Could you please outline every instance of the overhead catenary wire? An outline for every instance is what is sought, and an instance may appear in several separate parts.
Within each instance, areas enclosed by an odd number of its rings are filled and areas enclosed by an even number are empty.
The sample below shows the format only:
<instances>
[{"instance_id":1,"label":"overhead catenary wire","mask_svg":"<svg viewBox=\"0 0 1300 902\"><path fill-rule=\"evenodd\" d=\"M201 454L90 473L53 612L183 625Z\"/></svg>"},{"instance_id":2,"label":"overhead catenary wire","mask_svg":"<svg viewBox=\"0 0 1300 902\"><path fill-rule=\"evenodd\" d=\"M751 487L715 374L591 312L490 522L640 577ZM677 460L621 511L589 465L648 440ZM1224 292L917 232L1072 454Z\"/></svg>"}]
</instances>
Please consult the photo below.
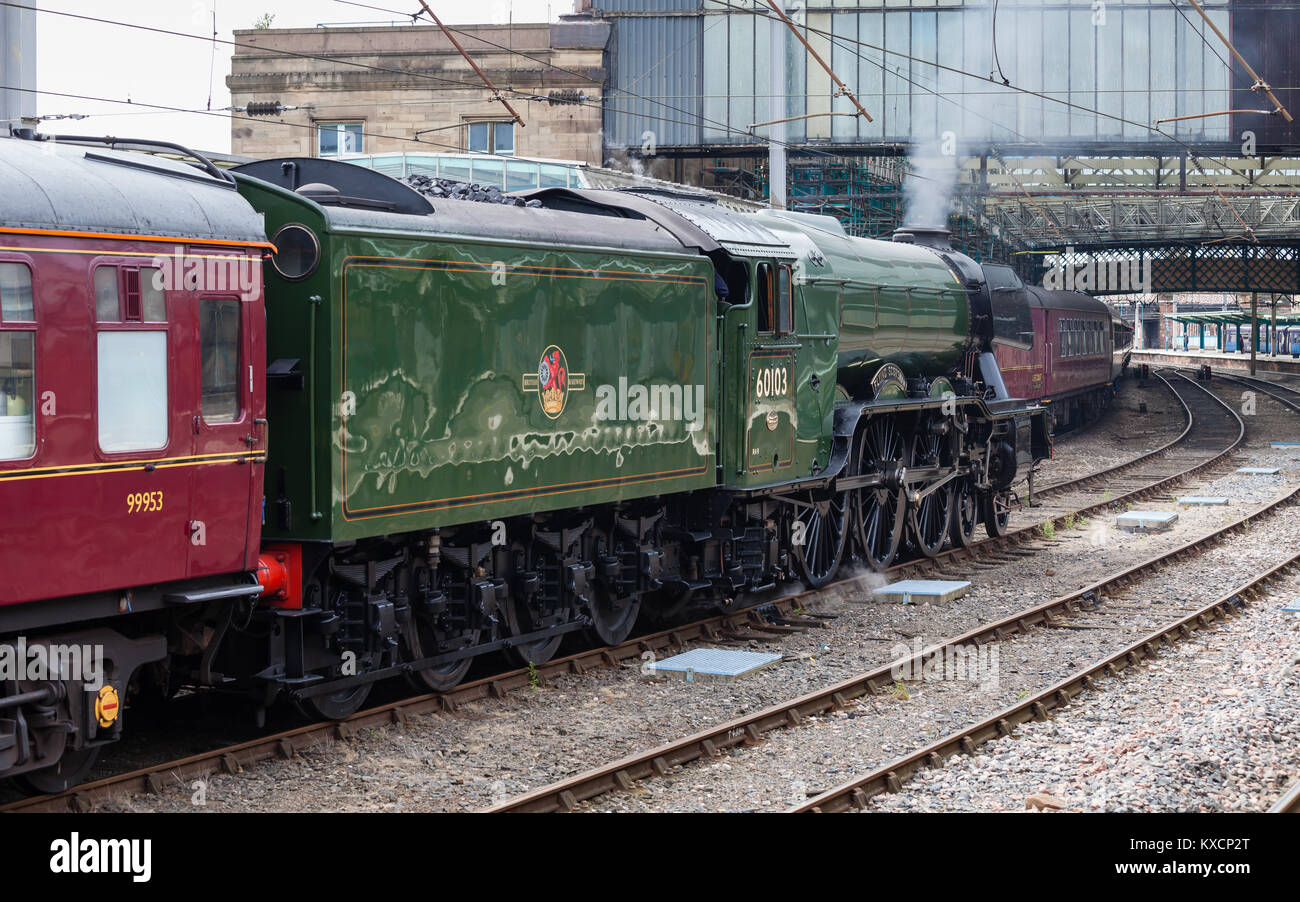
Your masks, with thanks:
<instances>
[{"instance_id":1,"label":"overhead catenary wire","mask_svg":"<svg viewBox=\"0 0 1300 902\"><path fill-rule=\"evenodd\" d=\"M294 58L307 59L428 80L461 88L483 90L481 84L339 58L289 50L275 51ZM36 7L35 12L207 42L213 39L209 36L69 12ZM411 137L363 132L364 136L406 141L441 147L456 151L464 151L460 146L425 141ZM822 151L787 144L784 145L807 155L834 159L836 155ZM233 47L266 51L263 46L238 41L221 39L217 42ZM641 113L647 118L662 122L695 126L697 122L687 122L653 114ZM170 112L203 114L208 111L161 105L152 105L156 108ZM716 123L719 129L738 135L749 137L744 131L724 123ZM510 94L531 100L536 98L534 94L516 89L504 88ZM280 120L257 120L295 127L312 128L309 124L291 123ZM19 6L12 0L0 0L0 8ZM601 104L586 102L577 105L604 110ZM411 16L390 10L384 10L399 16ZM615 112L631 115L630 111L616 109ZM103 98L107 102L121 103L126 102ZM34 93L54 93L34 91Z\"/></svg>"},{"instance_id":2,"label":"overhead catenary wire","mask_svg":"<svg viewBox=\"0 0 1300 902\"><path fill-rule=\"evenodd\" d=\"M1007 90L1035 97L1079 111L1112 120L1157 134L1168 139L1186 150L1191 155L1199 155L1225 169L1231 169L1224 160L1210 156L1205 156L1192 145L1175 136L1149 125L1114 114L1104 112L1044 93L1010 83L1005 86ZM856 39L841 39L885 54L896 56L969 78L989 82L988 77L930 60L926 60L901 51L893 50ZM720 6L742 13L767 18L764 11L737 6L724 0L713 0ZM829 32L809 26L804 26L810 31L832 38L836 36Z\"/></svg>"},{"instance_id":3,"label":"overhead catenary wire","mask_svg":"<svg viewBox=\"0 0 1300 902\"><path fill-rule=\"evenodd\" d=\"M1202 7L1194 0L1188 1L1202 17L1206 23L1223 42L1233 56L1254 80L1251 91L1262 90L1274 105L1275 111L1279 114L1288 122L1293 122L1293 117L1275 96L1271 88L1256 72L1231 42L1214 23Z\"/></svg>"},{"instance_id":4,"label":"overhead catenary wire","mask_svg":"<svg viewBox=\"0 0 1300 902\"><path fill-rule=\"evenodd\" d=\"M526 123L519 114L503 96L503 92L496 88L492 81L460 44L456 38L433 12L425 0L418 0L424 10L448 39L462 57L471 67L490 91L493 99L501 103L512 114L512 122L518 124L522 127L526 127Z\"/></svg>"},{"instance_id":5,"label":"overhead catenary wire","mask_svg":"<svg viewBox=\"0 0 1300 902\"><path fill-rule=\"evenodd\" d=\"M617 94L656 105L690 118L685 120L648 113L617 108L610 105L608 95L605 105L587 102L578 105L629 116L639 115L662 123L701 127L707 126L732 134L748 138L753 137L748 131L669 104L662 100L638 94L627 89L615 87L610 93ZM605 88L605 82L583 73L555 65L546 60L540 59L466 31L447 26L452 31L505 52L517 55L553 69L590 81ZM410 18L413 23L420 20L421 12L406 14L390 8L349 0L333 0L337 3ZM835 154L785 142L777 141L778 145L805 155L830 159L836 158Z\"/></svg>"},{"instance_id":6,"label":"overhead catenary wire","mask_svg":"<svg viewBox=\"0 0 1300 902\"><path fill-rule=\"evenodd\" d=\"M1191 145L1165 132L1114 114L1109 114L1042 93L1014 85L1007 85L1007 90L1038 97L1044 100L1151 131L1169 139L1193 153L1199 153ZM416 73L315 54L285 50L279 52L292 57L318 60L336 64L423 78L463 88L479 88L477 84L421 73ZM924 60L899 51L891 50L856 39L846 38L808 26L803 26L809 31L831 38L841 44L848 43L874 50L883 54L899 56L912 61L981 81L988 81L982 76L929 60ZM38 12L158 33L210 41L210 36L193 34L80 14L38 8ZM613 112L625 115L640 115L653 120L695 126L699 123L713 124L720 130L744 136L744 131L725 123L719 123L686 111L681 111L695 120L688 122L658 115L614 108ZM837 158L837 154L786 142L778 142L798 153L811 157ZM388 138L445 147L459 152L460 147L393 135L366 133L370 137ZM733 11L751 15L762 15L767 19L766 12L735 6L722 0L718 0L718 4ZM224 45L262 50L266 48L237 41L220 40ZM152 105L157 109L186 113L203 113L204 111L158 105ZM1226 170L1232 169L1223 161L1213 157L1203 157ZM278 122L283 125L306 128L313 127L305 124ZM858 58L877 66L882 65L855 52ZM0 7L16 6L11 0L0 0ZM661 102L635 95L630 96L667 106ZM514 94L532 97L530 93L514 90ZM582 105L603 109L600 104L587 103ZM394 15L405 16L409 15L389 10L384 10ZM901 77L913 84L917 83L899 73ZM107 98L103 98L109 102L121 102ZM349 0L336 0L336 2L349 2ZM1277 195L1266 188L1267 193ZM510 48L501 48L511 52ZM360 6L365 4L351 3Z\"/></svg>"},{"instance_id":7,"label":"overhead catenary wire","mask_svg":"<svg viewBox=\"0 0 1300 902\"><path fill-rule=\"evenodd\" d=\"M1202 30L1198 30L1182 8L1178 5L1177 0L1169 0L1171 5L1194 32L1198 34L1207 47L1231 73L1231 64L1221 55L1216 47L1206 39Z\"/></svg>"},{"instance_id":8,"label":"overhead catenary wire","mask_svg":"<svg viewBox=\"0 0 1300 902\"><path fill-rule=\"evenodd\" d=\"M728 132L754 137L751 128L740 130L732 127L730 123L722 123L666 103L662 100L643 96L625 88L615 87L608 90L606 96L610 94L621 94L661 106L698 120L688 122L607 106L602 109L610 109L617 114L630 116L644 115L657 121L699 127L710 125ZM503 51L516 54L537 63L587 80L605 89L605 82L583 73L557 66L546 60L530 56L519 51L486 39L476 34L452 28L458 33ZM978 117L996 125L994 120L977 112L971 111L933 89L914 80L904 73L898 73L898 77L906 82L954 105L964 112L971 112ZM768 142L797 152L801 155L833 160L838 157L833 153L816 150L786 141L774 140L769 137ZM351 0L333 0L338 3L399 16L405 15L394 9ZM888 69L883 63L869 60L841 44L841 48L853 54L859 59L881 68L883 73ZM1007 126L1008 131L1029 144L1038 143ZM932 181L931 177L912 170L909 176L924 181ZM692 45L698 36L692 36L691 41L677 48L674 53L679 52L686 46ZM413 23L419 20L420 13L408 14ZM703 31L707 30L713 23L705 23ZM723 17L713 17L715 21L723 21ZM642 73L637 80L645 77L647 73ZM783 98L796 95L778 95ZM662 58L655 66L663 64Z\"/></svg>"},{"instance_id":9,"label":"overhead catenary wire","mask_svg":"<svg viewBox=\"0 0 1300 902\"><path fill-rule=\"evenodd\" d=\"M0 85L0 90L10 90L18 92L95 102L116 104L142 108L151 112L176 113L199 115L304 129L317 130L313 123L300 123L238 115L225 111L212 111L145 102L132 99L122 99L66 92L60 92L16 86ZM362 131L364 137L385 138L419 144L443 147L455 151L462 151L459 146L425 141L403 136L381 134Z\"/></svg>"}]
</instances>

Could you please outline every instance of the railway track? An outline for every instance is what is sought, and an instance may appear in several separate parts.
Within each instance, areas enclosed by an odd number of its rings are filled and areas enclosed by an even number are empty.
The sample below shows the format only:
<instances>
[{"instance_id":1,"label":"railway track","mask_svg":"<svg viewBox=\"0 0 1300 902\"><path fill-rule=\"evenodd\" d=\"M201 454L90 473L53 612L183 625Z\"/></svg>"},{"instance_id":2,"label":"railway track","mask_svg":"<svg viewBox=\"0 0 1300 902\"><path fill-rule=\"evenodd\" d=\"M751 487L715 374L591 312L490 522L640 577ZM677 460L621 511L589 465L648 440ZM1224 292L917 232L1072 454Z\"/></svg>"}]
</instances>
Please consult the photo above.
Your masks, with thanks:
<instances>
[{"instance_id":1,"label":"railway track","mask_svg":"<svg viewBox=\"0 0 1300 902\"><path fill-rule=\"evenodd\" d=\"M1243 421L1228 405L1197 382L1179 373L1171 373L1174 377L1172 381L1159 373L1152 373L1171 391L1182 407L1187 423L1181 434L1158 448L1130 460L1076 479L1050 485L1034 490L1034 500L1054 499L1042 506L1041 512L1057 519L1062 515L1096 507L1098 502L1104 505L1118 496L1125 500L1137 500L1158 494L1181 478L1199 470L1195 467L1210 453L1212 461L1220 460L1239 445L1245 434Z\"/></svg>"},{"instance_id":2,"label":"railway track","mask_svg":"<svg viewBox=\"0 0 1300 902\"><path fill-rule=\"evenodd\" d=\"M719 754L732 746L757 744L766 732L800 724L810 716L848 707L857 696L885 693L900 672L916 673L948 650L1002 640L1040 626L1052 627L1068 616L1074 629L1115 628L1097 623L1098 618L1110 613L1128 621L1126 628L1133 629L1134 608L1126 608L1123 597L1131 584L1157 573L1240 530L1248 529L1250 521L1270 514L1300 498L1300 487L1261 510L1245 516L1214 532L1063 597L1026 610L876 668L838 684L633 755L508 800L488 810L496 812L574 810L579 802L609 792L629 789L637 780L662 776L675 766ZM1097 665L1105 672L1114 672L1152 652L1143 644L1171 629L1183 629L1177 625L1160 627L1120 653L1118 665L1112 659ZM1238 427L1227 432L1231 440L1223 455L1236 448L1244 438L1244 422L1224 403L1192 381L1182 377L1182 387L1199 389L1183 396L1213 398ZM1020 706L1039 718L1057 704L1065 704L1073 694L1059 695L1057 685L1050 689L1051 705L1038 696ZM1189 621L1198 629L1211 622L1216 605L1186 611L1179 624ZM954 739L958 751L966 751L988 737L973 735ZM897 771L887 771L886 787L900 785ZM1156 456L1186 438L1187 430L1179 438L1146 457ZM1277 571L1294 565L1295 558L1254 582L1265 582ZM1011 722L1004 717L993 720L995 730L1003 731ZM1186 471L1200 471L1205 465L1194 462ZM1162 472L1156 474L1162 484L1165 480Z\"/></svg>"},{"instance_id":3,"label":"railway track","mask_svg":"<svg viewBox=\"0 0 1300 902\"><path fill-rule=\"evenodd\" d=\"M1269 813L1300 813L1300 780L1297 780L1281 798L1269 809Z\"/></svg>"},{"instance_id":4,"label":"railway track","mask_svg":"<svg viewBox=\"0 0 1300 902\"><path fill-rule=\"evenodd\" d=\"M824 619L797 614L828 590L848 591L866 585L863 577L843 580L816 591L803 591L756 603L750 607L633 638L617 646L591 649L551 661L532 670L521 668L467 683L447 692L423 694L361 711L342 721L319 722L90 782L63 793L20 800L0 806L0 812L89 810L100 800L122 794L160 791L167 780L181 781L218 772L233 773L265 759L295 756L299 750L324 740L347 738L360 729L402 723L409 718L434 712L454 712L463 702L503 696L561 673L581 673L591 668L639 661L643 654L681 646L693 640L746 644L752 639L772 639L791 632L826 626ZM1113 467L1050 487L1053 492L1076 486L1083 505L1072 509L1058 505L1045 511L1050 517L965 548L948 549L934 558L919 558L896 564L886 572L894 579L959 568L983 559L1005 563L1003 555L1024 556L1042 540L1045 523L1064 525L1067 518L1086 516L1115 505L1166 492L1174 483L1214 466L1228 456L1244 438L1244 425L1232 409L1191 379L1171 382L1160 377L1183 405L1189 424L1178 437L1153 451ZM1126 477L1124 493L1116 495L1090 486L1138 468L1156 482L1143 483L1132 475ZM1210 429L1214 439L1198 438L1196 423L1218 423ZM1048 613L1024 612L1030 618L1053 617L1051 604L1042 607ZM1227 417L1236 428L1217 422Z\"/></svg>"},{"instance_id":5,"label":"railway track","mask_svg":"<svg viewBox=\"0 0 1300 902\"><path fill-rule=\"evenodd\" d=\"M1264 508L1239 518L1216 531L1085 586L1076 591L987 624L822 689L743 716L652 749L645 750L506 801L488 810L495 812L542 812L574 809L578 802L609 792L628 789L637 780L665 775L672 767L715 755L734 746L756 744L765 732L799 725L810 717L849 707L857 697L885 694L900 673L918 673L951 650L981 646L1031 632L1038 627L1055 627L1070 619L1070 625L1088 625L1088 618L1094 618L1138 583L1236 533L1250 529L1248 524L1300 499L1299 487ZM1127 648L1086 672L1089 681L1095 680L1094 670L1108 671L1107 664L1119 671L1155 652L1147 643L1162 643L1160 636L1172 630L1203 628L1235 606L1222 600L1187 612L1174 624L1161 627ZM1038 718L1079 693L1072 682L1067 687L1054 686L1017 707ZM1005 735L1004 726L1024 722L1024 717L1013 722L1003 714L954 736L956 751L967 751L991 737L984 728L991 722L996 735ZM1224 598L1246 598L1279 574L1300 565L1300 554ZM885 779L885 786L895 786L916 767L899 772L897 761L881 773L898 779ZM936 761L928 755L938 747L929 747L916 759L928 765ZM1117 605L1114 612L1127 616Z\"/></svg>"},{"instance_id":6,"label":"railway track","mask_svg":"<svg viewBox=\"0 0 1300 902\"><path fill-rule=\"evenodd\" d=\"M961 754L972 754L988 741L1014 735L1015 728L1031 720L1045 721L1053 711L1064 707L1081 695L1096 689L1100 680L1121 676L1196 633L1232 616L1278 579L1300 569L1300 552L1215 600L1153 630L1122 649L1079 670L1055 684L972 725L950 733L924 747L888 763L871 772L842 783L789 810L795 813L807 812L824 813L866 808L875 796L900 789L907 780L922 770L941 767L948 758ZM1291 811L1300 809L1300 784L1278 802L1274 810Z\"/></svg>"}]
</instances>

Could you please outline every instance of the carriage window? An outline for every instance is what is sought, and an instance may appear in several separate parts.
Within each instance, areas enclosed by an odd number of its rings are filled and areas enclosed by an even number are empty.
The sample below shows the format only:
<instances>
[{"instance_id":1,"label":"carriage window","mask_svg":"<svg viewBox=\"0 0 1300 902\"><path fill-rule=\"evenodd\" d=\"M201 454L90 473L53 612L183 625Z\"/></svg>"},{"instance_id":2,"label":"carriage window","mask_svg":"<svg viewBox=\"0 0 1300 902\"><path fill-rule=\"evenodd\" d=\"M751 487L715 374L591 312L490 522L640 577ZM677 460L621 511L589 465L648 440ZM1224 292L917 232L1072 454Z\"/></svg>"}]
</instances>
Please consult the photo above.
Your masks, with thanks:
<instances>
[{"instance_id":1,"label":"carriage window","mask_svg":"<svg viewBox=\"0 0 1300 902\"><path fill-rule=\"evenodd\" d=\"M35 424L33 412L34 390L34 345L35 333L30 331L0 331L0 460L16 460L30 457L35 449Z\"/></svg>"},{"instance_id":2,"label":"carriage window","mask_svg":"<svg viewBox=\"0 0 1300 902\"><path fill-rule=\"evenodd\" d=\"M30 322L34 320L34 310L31 274L27 266L20 263L0 263L0 315L6 321Z\"/></svg>"},{"instance_id":3,"label":"carriage window","mask_svg":"<svg viewBox=\"0 0 1300 902\"><path fill-rule=\"evenodd\" d=\"M777 268L777 277L775 297L776 327L781 334L789 334L794 332L793 287L792 289L791 268L787 265L782 265Z\"/></svg>"},{"instance_id":4,"label":"carriage window","mask_svg":"<svg viewBox=\"0 0 1300 902\"><path fill-rule=\"evenodd\" d=\"M18 460L30 457L35 451L34 386L34 364L35 332L31 330L35 319L31 272L24 263L0 263L0 326L26 325L26 328L0 330L0 460Z\"/></svg>"},{"instance_id":5,"label":"carriage window","mask_svg":"<svg viewBox=\"0 0 1300 902\"><path fill-rule=\"evenodd\" d=\"M241 413L239 390L240 302L232 299L205 299L200 302L200 330L202 386L201 410L205 421L210 423L235 422Z\"/></svg>"},{"instance_id":6,"label":"carriage window","mask_svg":"<svg viewBox=\"0 0 1300 902\"><path fill-rule=\"evenodd\" d=\"M117 322L121 321L118 269L114 266L99 266L94 273L94 288L97 322Z\"/></svg>"},{"instance_id":7,"label":"carriage window","mask_svg":"<svg viewBox=\"0 0 1300 902\"><path fill-rule=\"evenodd\" d=\"M772 268L770 264L762 263L757 266L757 292L755 303L758 313L758 334L771 333L773 329L772 305L773 287Z\"/></svg>"},{"instance_id":8,"label":"carriage window","mask_svg":"<svg viewBox=\"0 0 1300 902\"><path fill-rule=\"evenodd\" d=\"M139 272L139 284L143 321L148 322L165 322L167 318L161 270L154 268L142 268Z\"/></svg>"},{"instance_id":9,"label":"carriage window","mask_svg":"<svg viewBox=\"0 0 1300 902\"><path fill-rule=\"evenodd\" d=\"M164 330L99 331L97 335L98 436L100 448L106 452L159 450L166 446L168 433L167 334Z\"/></svg>"},{"instance_id":10,"label":"carriage window","mask_svg":"<svg viewBox=\"0 0 1300 902\"><path fill-rule=\"evenodd\" d=\"M97 322L160 323L167 321L165 298L160 270L156 268L130 268L104 265L94 271L94 288Z\"/></svg>"}]
</instances>

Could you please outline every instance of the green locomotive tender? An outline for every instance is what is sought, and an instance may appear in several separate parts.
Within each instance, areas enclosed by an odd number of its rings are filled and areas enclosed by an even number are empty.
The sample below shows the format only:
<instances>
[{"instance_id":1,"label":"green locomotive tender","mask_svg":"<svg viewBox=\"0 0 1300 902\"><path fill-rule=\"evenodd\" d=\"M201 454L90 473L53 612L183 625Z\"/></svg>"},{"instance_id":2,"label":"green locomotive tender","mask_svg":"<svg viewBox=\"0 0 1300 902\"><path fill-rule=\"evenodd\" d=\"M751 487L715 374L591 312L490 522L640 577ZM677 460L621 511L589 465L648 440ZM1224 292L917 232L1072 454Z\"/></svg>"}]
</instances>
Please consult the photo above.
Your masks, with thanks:
<instances>
[{"instance_id":1,"label":"green locomotive tender","mask_svg":"<svg viewBox=\"0 0 1300 902\"><path fill-rule=\"evenodd\" d=\"M475 656L498 648L535 664L554 655L565 634L584 630L611 644L627 638L640 613L667 619L695 606L724 606L793 578L823 586L851 553L880 569L905 546L932 556L949 542L968 543L981 520L992 533L1005 529L1011 484L1051 451L1044 409L1006 397L990 350L1004 316L976 265L932 235L911 232L890 243L850 237L829 217L728 211L703 195L657 191L539 190L529 208L426 198L393 179L348 164L298 159L257 162L234 171L242 194L261 213L278 251L267 271L269 442L264 540L294 562L295 590L259 610L272 641L226 643L224 654L242 657L228 672L250 673L324 717L355 711L376 678L403 673L425 688L445 689L463 678Z\"/></svg>"}]
</instances>

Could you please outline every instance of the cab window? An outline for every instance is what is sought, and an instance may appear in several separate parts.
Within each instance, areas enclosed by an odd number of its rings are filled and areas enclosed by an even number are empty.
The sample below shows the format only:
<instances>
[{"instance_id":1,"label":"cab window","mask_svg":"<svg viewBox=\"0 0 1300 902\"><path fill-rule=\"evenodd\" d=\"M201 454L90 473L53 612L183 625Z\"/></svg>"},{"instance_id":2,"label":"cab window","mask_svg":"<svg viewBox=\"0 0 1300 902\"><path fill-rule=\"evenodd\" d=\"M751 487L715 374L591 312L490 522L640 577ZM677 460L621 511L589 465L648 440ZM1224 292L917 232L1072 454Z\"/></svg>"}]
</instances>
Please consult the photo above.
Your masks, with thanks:
<instances>
[{"instance_id":1,"label":"cab window","mask_svg":"<svg viewBox=\"0 0 1300 902\"><path fill-rule=\"evenodd\" d=\"M776 331L780 334L790 334L794 332L794 312L792 274L791 267L787 265L780 265L776 271L777 278L775 289L775 314Z\"/></svg>"},{"instance_id":2,"label":"cab window","mask_svg":"<svg viewBox=\"0 0 1300 902\"><path fill-rule=\"evenodd\" d=\"M758 334L769 334L773 332L773 324L774 320L772 307L773 297L773 279L772 265L765 263L760 263L757 268L757 277L756 281L757 291L755 301L758 317Z\"/></svg>"}]
</instances>

